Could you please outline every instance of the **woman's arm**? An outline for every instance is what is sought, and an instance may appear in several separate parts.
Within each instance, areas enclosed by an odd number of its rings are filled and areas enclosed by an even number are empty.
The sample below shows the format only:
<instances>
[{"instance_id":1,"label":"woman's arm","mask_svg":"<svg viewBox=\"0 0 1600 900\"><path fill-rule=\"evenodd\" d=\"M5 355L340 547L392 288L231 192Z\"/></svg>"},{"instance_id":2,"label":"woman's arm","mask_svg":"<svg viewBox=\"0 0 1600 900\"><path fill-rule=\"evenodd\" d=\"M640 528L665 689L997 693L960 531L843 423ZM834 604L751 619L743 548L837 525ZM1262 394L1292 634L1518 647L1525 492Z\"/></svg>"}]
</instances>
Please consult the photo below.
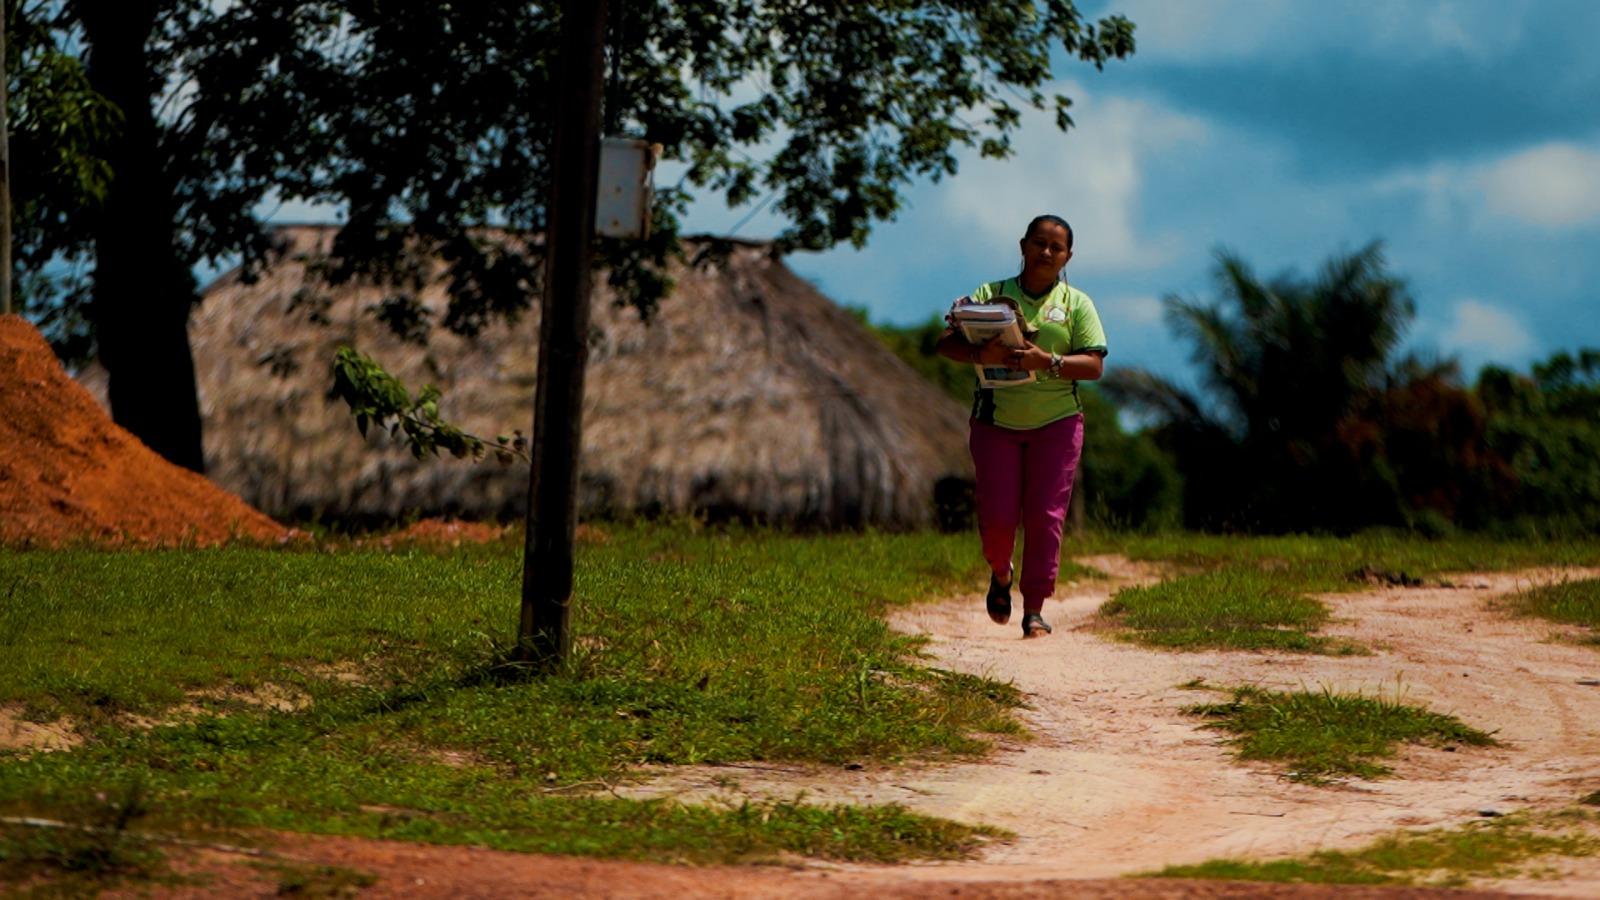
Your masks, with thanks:
<instances>
[{"instance_id":1,"label":"woman's arm","mask_svg":"<svg viewBox=\"0 0 1600 900\"><path fill-rule=\"evenodd\" d=\"M954 329L946 329L937 342L936 349L940 355L957 362L990 366L1003 365L1010 349L1004 346L997 337L981 345L971 344Z\"/></svg>"},{"instance_id":2,"label":"woman's arm","mask_svg":"<svg viewBox=\"0 0 1600 900\"><path fill-rule=\"evenodd\" d=\"M1059 371L1060 378L1081 381L1099 380L1103 374L1103 356L1096 352L1081 352L1063 356ZM1031 343L1025 347L1007 350L1002 364L1014 369L1041 370L1050 368L1053 354Z\"/></svg>"},{"instance_id":3,"label":"woman's arm","mask_svg":"<svg viewBox=\"0 0 1600 900\"><path fill-rule=\"evenodd\" d=\"M1081 352L1063 356L1060 368L1060 374L1062 378L1080 381L1092 381L1101 379L1104 371L1104 358L1102 354L1094 352Z\"/></svg>"}]
</instances>

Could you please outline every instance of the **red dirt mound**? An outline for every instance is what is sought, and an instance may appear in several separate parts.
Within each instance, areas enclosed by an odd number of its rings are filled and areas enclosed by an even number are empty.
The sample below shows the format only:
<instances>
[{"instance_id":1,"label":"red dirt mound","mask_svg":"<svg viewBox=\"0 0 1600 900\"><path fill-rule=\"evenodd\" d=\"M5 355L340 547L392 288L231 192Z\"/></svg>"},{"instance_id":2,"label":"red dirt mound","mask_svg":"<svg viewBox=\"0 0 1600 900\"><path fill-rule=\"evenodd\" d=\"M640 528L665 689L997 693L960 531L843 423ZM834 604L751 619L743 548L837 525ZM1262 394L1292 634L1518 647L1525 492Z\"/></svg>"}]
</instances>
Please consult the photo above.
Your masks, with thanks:
<instances>
[{"instance_id":1,"label":"red dirt mound","mask_svg":"<svg viewBox=\"0 0 1600 900\"><path fill-rule=\"evenodd\" d=\"M0 545L19 546L89 543L140 546L209 546L233 540L268 542L287 540L291 532L201 476L167 462L113 422L84 389L68 376L40 334L19 316L0 316Z\"/></svg>"},{"instance_id":2,"label":"red dirt mound","mask_svg":"<svg viewBox=\"0 0 1600 900\"><path fill-rule=\"evenodd\" d=\"M452 548L467 544L491 543L502 539L517 526L500 525L443 518L430 518L421 520L394 531L361 538L355 542L359 546L389 549L416 547L431 548ZM574 536L576 543L602 545L609 542L610 534L598 526L587 523L577 523Z\"/></svg>"},{"instance_id":3,"label":"red dirt mound","mask_svg":"<svg viewBox=\"0 0 1600 900\"><path fill-rule=\"evenodd\" d=\"M387 549L409 546L442 547L455 547L464 544L490 543L499 539L506 532L503 527L486 523L437 518L421 520L396 531L363 540L359 543L369 546L377 546Z\"/></svg>"}]
</instances>

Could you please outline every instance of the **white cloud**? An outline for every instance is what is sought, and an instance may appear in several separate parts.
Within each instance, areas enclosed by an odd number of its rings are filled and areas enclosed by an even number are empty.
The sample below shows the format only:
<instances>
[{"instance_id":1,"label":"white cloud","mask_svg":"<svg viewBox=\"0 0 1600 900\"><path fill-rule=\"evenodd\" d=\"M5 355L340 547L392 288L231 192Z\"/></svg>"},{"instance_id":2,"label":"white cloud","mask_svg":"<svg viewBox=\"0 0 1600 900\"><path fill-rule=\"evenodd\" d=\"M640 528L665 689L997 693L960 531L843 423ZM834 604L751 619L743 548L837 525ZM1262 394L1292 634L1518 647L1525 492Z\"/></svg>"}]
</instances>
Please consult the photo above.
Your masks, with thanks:
<instances>
[{"instance_id":1,"label":"white cloud","mask_svg":"<svg viewBox=\"0 0 1600 900\"><path fill-rule=\"evenodd\" d=\"M1136 24L1137 57L1184 61L1215 60L1253 54L1269 44L1269 37L1281 28L1290 8L1284 0L1216 0L1205 3L1175 3L1164 0L1120 0L1111 4L1106 11L1124 14Z\"/></svg>"},{"instance_id":2,"label":"white cloud","mask_svg":"<svg viewBox=\"0 0 1600 900\"><path fill-rule=\"evenodd\" d=\"M1159 323L1163 317L1164 307L1159 299L1151 295L1114 297L1108 300L1096 300L1096 307L1102 318L1109 321L1135 327L1148 327Z\"/></svg>"},{"instance_id":3,"label":"white cloud","mask_svg":"<svg viewBox=\"0 0 1600 900\"><path fill-rule=\"evenodd\" d=\"M973 248L989 258L1014 248L1022 227L1032 215L1049 212L1062 215L1074 225L1074 267L1092 266L1098 271L1152 267L1169 261L1181 247L1176 236L1140 234L1137 225L1143 166L1159 153L1204 142L1210 131L1202 121L1141 100L1118 97L1095 101L1079 84L1061 86L1061 91L1077 99L1073 117L1079 126L1065 136L1055 129L1047 114L1031 110L1024 113L1021 131L1014 136L1014 155L1008 160L984 160L972 153L962 160L960 175L939 189L936 202Z\"/></svg>"},{"instance_id":4,"label":"white cloud","mask_svg":"<svg viewBox=\"0 0 1600 900\"><path fill-rule=\"evenodd\" d=\"M1600 151L1567 143L1549 143L1516 153L1489 166L1479 173L1476 183L1484 193L1489 211L1539 226L1559 228L1581 224L1600 217Z\"/></svg>"},{"instance_id":5,"label":"white cloud","mask_svg":"<svg viewBox=\"0 0 1600 900\"><path fill-rule=\"evenodd\" d=\"M1392 193L1420 195L1428 218L1441 226L1463 223L1502 229L1507 221L1542 229L1569 229L1600 221L1600 139L1588 143L1552 142L1525 148L1490 161L1473 163L1443 162L1374 180L1372 190L1379 195Z\"/></svg>"},{"instance_id":6,"label":"white cloud","mask_svg":"<svg viewBox=\"0 0 1600 900\"><path fill-rule=\"evenodd\" d=\"M1351 2L1316 4L1295 0L1188 0L1111 0L1103 11L1126 14L1137 26L1138 58L1185 62L1239 61L1246 59L1285 59L1317 49L1407 60L1434 54L1458 54L1484 60L1512 51L1530 0L1495 3L1437 0L1433 3Z\"/></svg>"},{"instance_id":7,"label":"white cloud","mask_svg":"<svg viewBox=\"0 0 1600 900\"><path fill-rule=\"evenodd\" d=\"M1450 319L1439 335L1439 341L1444 348L1474 358L1480 357L1506 360L1523 357L1535 349L1535 341L1516 316L1505 309L1482 300L1469 298L1458 301L1453 308Z\"/></svg>"},{"instance_id":8,"label":"white cloud","mask_svg":"<svg viewBox=\"0 0 1600 900\"><path fill-rule=\"evenodd\" d=\"M1426 12L1421 23L1428 41L1434 45L1459 49L1471 55L1482 54L1484 45L1468 29L1458 14L1459 11L1444 3L1438 3Z\"/></svg>"}]
</instances>

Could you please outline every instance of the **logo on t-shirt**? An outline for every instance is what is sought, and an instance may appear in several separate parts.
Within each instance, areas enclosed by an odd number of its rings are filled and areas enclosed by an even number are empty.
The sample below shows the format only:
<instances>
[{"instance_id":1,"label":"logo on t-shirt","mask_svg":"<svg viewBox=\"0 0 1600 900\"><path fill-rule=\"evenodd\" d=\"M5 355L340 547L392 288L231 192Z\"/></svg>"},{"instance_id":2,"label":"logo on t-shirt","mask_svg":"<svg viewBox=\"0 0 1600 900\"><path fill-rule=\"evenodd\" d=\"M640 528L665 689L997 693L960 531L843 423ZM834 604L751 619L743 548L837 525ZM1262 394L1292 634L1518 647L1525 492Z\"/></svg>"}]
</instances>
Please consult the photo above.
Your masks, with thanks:
<instances>
[{"instance_id":1,"label":"logo on t-shirt","mask_svg":"<svg viewBox=\"0 0 1600 900\"><path fill-rule=\"evenodd\" d=\"M1046 313L1045 317L1048 322L1059 324L1063 323L1067 320L1067 315L1065 310L1059 307L1052 307Z\"/></svg>"}]
</instances>

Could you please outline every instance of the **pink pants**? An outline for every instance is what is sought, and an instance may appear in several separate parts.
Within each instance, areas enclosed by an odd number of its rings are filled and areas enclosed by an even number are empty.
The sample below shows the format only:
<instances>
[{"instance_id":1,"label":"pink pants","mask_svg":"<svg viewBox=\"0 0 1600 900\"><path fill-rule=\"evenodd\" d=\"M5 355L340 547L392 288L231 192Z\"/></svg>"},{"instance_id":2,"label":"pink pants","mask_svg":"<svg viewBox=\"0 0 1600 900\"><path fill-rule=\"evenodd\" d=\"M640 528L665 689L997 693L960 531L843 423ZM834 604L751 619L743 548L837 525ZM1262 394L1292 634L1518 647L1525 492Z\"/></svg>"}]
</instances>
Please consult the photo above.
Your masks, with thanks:
<instances>
[{"instance_id":1,"label":"pink pants","mask_svg":"<svg viewBox=\"0 0 1600 900\"><path fill-rule=\"evenodd\" d=\"M976 471L976 508L984 556L995 573L1005 573L1011 565L1017 528L1020 524L1025 534L1020 578L1012 582L1020 586L1025 612L1038 613L1053 591L1058 572L1062 532L1082 447L1082 415L1075 415L1032 430L1013 430L972 419L969 444Z\"/></svg>"}]
</instances>

